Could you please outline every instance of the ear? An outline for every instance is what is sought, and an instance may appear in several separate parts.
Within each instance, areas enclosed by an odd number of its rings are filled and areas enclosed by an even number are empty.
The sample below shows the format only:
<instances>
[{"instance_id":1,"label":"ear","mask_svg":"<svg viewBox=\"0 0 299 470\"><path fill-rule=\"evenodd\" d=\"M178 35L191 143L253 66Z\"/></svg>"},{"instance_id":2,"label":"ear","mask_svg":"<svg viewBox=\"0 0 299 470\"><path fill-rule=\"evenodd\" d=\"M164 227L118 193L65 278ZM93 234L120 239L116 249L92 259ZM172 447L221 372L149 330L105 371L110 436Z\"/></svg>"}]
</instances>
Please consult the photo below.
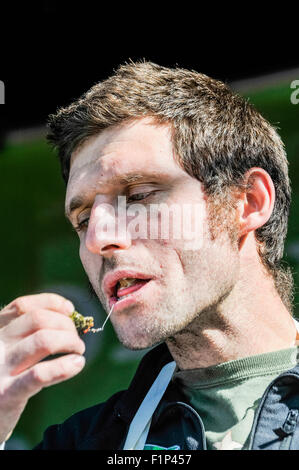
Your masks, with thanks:
<instances>
[{"instance_id":1,"label":"ear","mask_svg":"<svg viewBox=\"0 0 299 470\"><path fill-rule=\"evenodd\" d=\"M250 188L240 194L237 203L237 214L239 229L239 248L242 247L249 233L264 225L269 219L273 210L275 199L275 190L273 182L269 174L264 169L256 167L253 167L245 173L245 183L250 183Z\"/></svg>"}]
</instances>

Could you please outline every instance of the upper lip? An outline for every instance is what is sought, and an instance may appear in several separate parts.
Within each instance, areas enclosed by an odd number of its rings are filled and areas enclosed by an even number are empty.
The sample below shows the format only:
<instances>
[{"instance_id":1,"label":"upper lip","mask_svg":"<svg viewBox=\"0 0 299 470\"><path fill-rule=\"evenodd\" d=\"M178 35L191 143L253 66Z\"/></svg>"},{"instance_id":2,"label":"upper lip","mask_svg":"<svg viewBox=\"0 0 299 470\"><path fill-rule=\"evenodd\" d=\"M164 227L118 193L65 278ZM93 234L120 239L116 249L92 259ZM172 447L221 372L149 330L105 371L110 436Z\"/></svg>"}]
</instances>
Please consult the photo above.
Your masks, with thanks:
<instances>
[{"instance_id":1,"label":"upper lip","mask_svg":"<svg viewBox=\"0 0 299 470\"><path fill-rule=\"evenodd\" d=\"M135 271L131 270L119 270L106 274L105 276L102 283L102 289L106 296L109 298L114 294L114 290L117 283L120 279L125 278L151 279L155 278L154 277L150 275Z\"/></svg>"}]
</instances>

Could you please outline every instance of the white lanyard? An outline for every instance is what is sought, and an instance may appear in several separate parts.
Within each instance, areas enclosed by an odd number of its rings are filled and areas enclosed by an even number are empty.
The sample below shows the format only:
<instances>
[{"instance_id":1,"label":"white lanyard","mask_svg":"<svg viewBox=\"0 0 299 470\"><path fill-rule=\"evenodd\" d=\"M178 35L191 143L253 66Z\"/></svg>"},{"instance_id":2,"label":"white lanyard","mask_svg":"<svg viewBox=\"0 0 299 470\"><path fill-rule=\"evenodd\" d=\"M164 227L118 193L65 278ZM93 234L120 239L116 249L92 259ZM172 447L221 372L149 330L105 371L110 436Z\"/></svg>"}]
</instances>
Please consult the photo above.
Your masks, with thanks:
<instances>
[{"instance_id":1,"label":"white lanyard","mask_svg":"<svg viewBox=\"0 0 299 470\"><path fill-rule=\"evenodd\" d=\"M175 361L172 361L164 366L155 380L135 415L131 423L123 450L143 450L149 430L152 416L166 389L172 377L176 367Z\"/></svg>"}]
</instances>

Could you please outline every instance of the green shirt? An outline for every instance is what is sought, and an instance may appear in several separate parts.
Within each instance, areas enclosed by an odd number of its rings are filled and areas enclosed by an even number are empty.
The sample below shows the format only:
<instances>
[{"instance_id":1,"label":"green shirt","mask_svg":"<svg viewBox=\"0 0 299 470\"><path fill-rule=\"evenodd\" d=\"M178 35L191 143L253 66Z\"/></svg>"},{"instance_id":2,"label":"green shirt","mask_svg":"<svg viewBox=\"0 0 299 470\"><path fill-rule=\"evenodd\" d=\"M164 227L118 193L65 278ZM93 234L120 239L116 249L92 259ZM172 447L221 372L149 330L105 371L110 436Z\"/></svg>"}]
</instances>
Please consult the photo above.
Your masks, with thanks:
<instances>
[{"instance_id":1,"label":"green shirt","mask_svg":"<svg viewBox=\"0 0 299 470\"><path fill-rule=\"evenodd\" d=\"M292 368L297 364L297 347L290 348L243 358L200 369L176 371L173 378L182 388L190 403L200 416L203 422L205 430L208 450L246 450L248 446L250 433L255 413L263 394L270 382L283 372Z\"/></svg>"}]
</instances>

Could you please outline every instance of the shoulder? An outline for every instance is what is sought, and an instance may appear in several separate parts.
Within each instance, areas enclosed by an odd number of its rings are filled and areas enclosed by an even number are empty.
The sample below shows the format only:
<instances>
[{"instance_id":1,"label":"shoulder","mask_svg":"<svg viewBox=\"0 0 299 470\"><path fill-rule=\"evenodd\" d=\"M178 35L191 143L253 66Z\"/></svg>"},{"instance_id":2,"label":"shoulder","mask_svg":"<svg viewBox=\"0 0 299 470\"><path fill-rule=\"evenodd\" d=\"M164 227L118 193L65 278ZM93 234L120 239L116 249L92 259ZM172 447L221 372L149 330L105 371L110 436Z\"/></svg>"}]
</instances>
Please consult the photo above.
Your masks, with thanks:
<instances>
[{"instance_id":1,"label":"shoulder","mask_svg":"<svg viewBox=\"0 0 299 470\"><path fill-rule=\"evenodd\" d=\"M57 449L103 448L117 448L118 444L127 428L128 424L134 415L144 397L163 365L172 360L171 356L166 345L162 343L145 354L138 367L131 383L127 390L122 390L114 394L105 402L87 408L76 413L62 423L48 427L44 433L43 440L32 450Z\"/></svg>"},{"instance_id":2,"label":"shoulder","mask_svg":"<svg viewBox=\"0 0 299 470\"><path fill-rule=\"evenodd\" d=\"M125 392L122 390L111 396L106 402L100 403L79 411L61 423L49 426L45 431L43 435L43 440L32 450L59 449L76 449L81 447L84 442L100 432L102 424L113 419L114 411L114 406L123 394Z\"/></svg>"}]
</instances>

